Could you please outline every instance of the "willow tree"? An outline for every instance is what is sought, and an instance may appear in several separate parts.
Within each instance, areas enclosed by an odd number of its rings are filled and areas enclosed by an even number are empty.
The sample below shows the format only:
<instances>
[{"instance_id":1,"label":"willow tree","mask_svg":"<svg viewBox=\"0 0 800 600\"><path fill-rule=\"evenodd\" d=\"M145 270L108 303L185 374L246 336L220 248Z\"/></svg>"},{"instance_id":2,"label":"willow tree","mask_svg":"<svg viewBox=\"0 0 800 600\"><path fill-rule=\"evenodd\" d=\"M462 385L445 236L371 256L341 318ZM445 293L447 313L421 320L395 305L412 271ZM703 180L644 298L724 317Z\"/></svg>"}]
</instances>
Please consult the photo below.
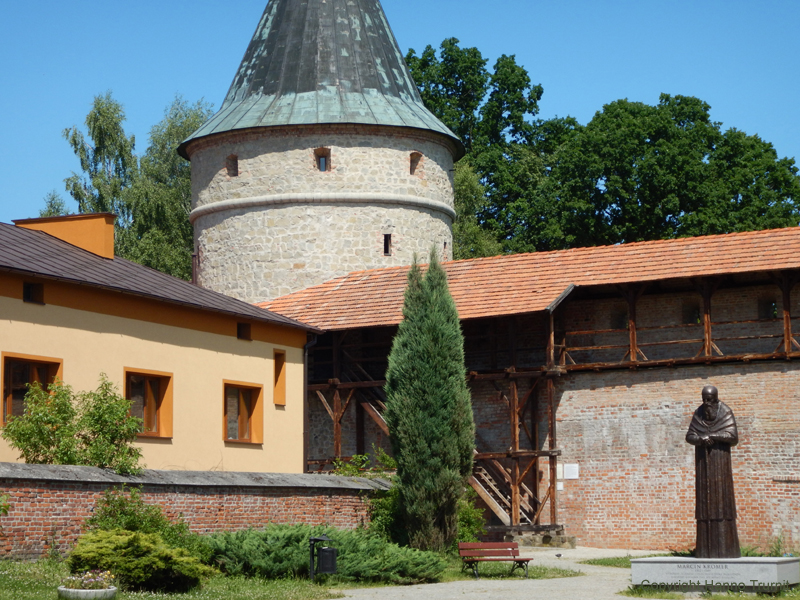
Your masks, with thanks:
<instances>
[{"instance_id":1,"label":"willow tree","mask_svg":"<svg viewBox=\"0 0 800 600\"><path fill-rule=\"evenodd\" d=\"M392 447L397 464L397 480L401 519L410 545L419 549L442 550L452 545L457 535L457 506L471 473L474 444L474 425L469 391L467 387L462 334L455 304L448 290L446 275L433 252L432 258L424 276L415 261L409 273L403 311L403 320L393 341L386 377L387 398L385 416L389 428Z\"/></svg>"}]
</instances>

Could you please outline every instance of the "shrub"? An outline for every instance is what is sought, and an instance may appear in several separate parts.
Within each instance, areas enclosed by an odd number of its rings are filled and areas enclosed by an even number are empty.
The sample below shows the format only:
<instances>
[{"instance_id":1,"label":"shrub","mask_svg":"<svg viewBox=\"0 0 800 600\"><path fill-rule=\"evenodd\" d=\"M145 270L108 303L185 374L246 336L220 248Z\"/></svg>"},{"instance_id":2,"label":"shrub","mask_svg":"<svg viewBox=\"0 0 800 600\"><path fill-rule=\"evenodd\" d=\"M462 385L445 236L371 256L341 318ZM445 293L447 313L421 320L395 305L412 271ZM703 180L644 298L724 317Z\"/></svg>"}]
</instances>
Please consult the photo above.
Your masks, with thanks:
<instances>
[{"instance_id":1,"label":"shrub","mask_svg":"<svg viewBox=\"0 0 800 600\"><path fill-rule=\"evenodd\" d=\"M185 549L168 547L159 535L119 530L107 531L98 530L90 532L81 537L68 560L69 569L73 573L95 570L110 571L124 588L153 591L186 591L200 584L203 578L213 573L213 569L203 564Z\"/></svg>"},{"instance_id":2,"label":"shrub","mask_svg":"<svg viewBox=\"0 0 800 600\"><path fill-rule=\"evenodd\" d=\"M82 464L105 468L111 468L121 474L135 474L140 472L141 450L133 445L142 426L141 419L130 416L131 401L118 394L113 384L109 382L105 375L101 374L100 384L96 390L81 393L78 397L79 415L77 426L82 456Z\"/></svg>"},{"instance_id":3,"label":"shrub","mask_svg":"<svg viewBox=\"0 0 800 600\"><path fill-rule=\"evenodd\" d=\"M24 415L11 418L0 434L14 448L19 450L24 461L31 464L69 464L94 466L113 469L119 474L135 474L140 472L141 450L131 445L142 425L142 420L130 415L131 402L117 393L105 375L101 374L100 384L96 391L76 393L68 386L58 380L44 389L37 383L31 384L25 398Z\"/></svg>"},{"instance_id":4,"label":"shrub","mask_svg":"<svg viewBox=\"0 0 800 600\"><path fill-rule=\"evenodd\" d=\"M338 550L338 576L346 580L403 583L430 581L436 579L446 567L446 561L438 554L400 547L364 530L342 531L327 527L314 527L306 525L270 525L262 530L251 530L213 534L208 536L214 562L228 574L255 576L272 579L282 577L308 575L309 539L324 534L331 538L330 544Z\"/></svg>"},{"instance_id":5,"label":"shrub","mask_svg":"<svg viewBox=\"0 0 800 600\"><path fill-rule=\"evenodd\" d=\"M120 487L108 489L98 501L91 517L85 522L88 530L122 530L159 535L168 546L185 549L202 561L207 561L210 557L211 551L203 537L190 531L187 523L181 519L173 523L164 515L160 506L145 503L138 488L129 488L126 495L125 485Z\"/></svg>"},{"instance_id":6,"label":"shrub","mask_svg":"<svg viewBox=\"0 0 800 600\"><path fill-rule=\"evenodd\" d=\"M476 506L478 495L471 487L467 487L465 492L458 504L458 529L457 542L476 542L480 541L480 537L486 533L485 526L485 520L483 510ZM457 543L453 545L453 550L457 550Z\"/></svg>"},{"instance_id":7,"label":"shrub","mask_svg":"<svg viewBox=\"0 0 800 600\"><path fill-rule=\"evenodd\" d=\"M29 464L82 464L78 447L77 432L77 410L73 400L74 394L70 387L57 381L44 389L37 382L30 386L25 398L25 410L23 415L9 418L8 424L2 429L2 436L10 445L21 453L21 457Z\"/></svg>"}]
</instances>

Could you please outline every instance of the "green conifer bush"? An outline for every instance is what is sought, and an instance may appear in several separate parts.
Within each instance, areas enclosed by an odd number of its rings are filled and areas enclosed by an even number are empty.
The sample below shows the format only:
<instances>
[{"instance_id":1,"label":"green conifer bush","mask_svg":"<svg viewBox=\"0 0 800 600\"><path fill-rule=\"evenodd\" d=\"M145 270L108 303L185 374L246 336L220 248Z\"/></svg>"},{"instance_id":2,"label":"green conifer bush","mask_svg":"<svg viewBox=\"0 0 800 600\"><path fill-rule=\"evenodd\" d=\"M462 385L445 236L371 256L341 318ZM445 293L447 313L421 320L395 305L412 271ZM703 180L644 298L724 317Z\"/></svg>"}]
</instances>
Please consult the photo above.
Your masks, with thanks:
<instances>
[{"instance_id":1,"label":"green conifer bush","mask_svg":"<svg viewBox=\"0 0 800 600\"><path fill-rule=\"evenodd\" d=\"M76 573L97 569L110 571L121 586L128 589L154 591L186 591L199 585L204 578L213 574L214 570L202 563L185 549L169 547L158 534L149 534L119 530L106 531L99 530L89 532L80 538L68 560L69 571Z\"/></svg>"},{"instance_id":2,"label":"green conifer bush","mask_svg":"<svg viewBox=\"0 0 800 600\"><path fill-rule=\"evenodd\" d=\"M334 528L304 525L278 525L272 524L261 530L250 530L212 534L207 537L213 553L211 561L227 574L253 576L271 579L289 576L307 576L309 564L309 539L324 534L333 540L327 544L338 549L337 565L339 577L346 580L400 583L422 582L435 580L445 568L446 562L438 554L400 547L364 530L341 531Z\"/></svg>"},{"instance_id":3,"label":"green conifer bush","mask_svg":"<svg viewBox=\"0 0 800 600\"><path fill-rule=\"evenodd\" d=\"M88 530L104 530L109 531L120 529L128 531L159 535L168 546L185 549L205 563L210 557L211 551L204 537L190 531L187 523L180 517L175 521L171 521L164 515L160 506L146 503L142 500L140 491L137 487L128 488L121 486L108 489L97 502L92 515L85 523Z\"/></svg>"},{"instance_id":4,"label":"green conifer bush","mask_svg":"<svg viewBox=\"0 0 800 600\"><path fill-rule=\"evenodd\" d=\"M397 463L398 498L402 524L410 545L418 549L443 551L451 547L456 538L458 505L472 470L472 458L474 447L474 425L469 391L466 382L462 334L455 304L448 290L446 275L434 252L424 277L416 261L409 272L403 314L388 360L386 391L387 396L385 418L389 428L393 454Z\"/></svg>"}]
</instances>

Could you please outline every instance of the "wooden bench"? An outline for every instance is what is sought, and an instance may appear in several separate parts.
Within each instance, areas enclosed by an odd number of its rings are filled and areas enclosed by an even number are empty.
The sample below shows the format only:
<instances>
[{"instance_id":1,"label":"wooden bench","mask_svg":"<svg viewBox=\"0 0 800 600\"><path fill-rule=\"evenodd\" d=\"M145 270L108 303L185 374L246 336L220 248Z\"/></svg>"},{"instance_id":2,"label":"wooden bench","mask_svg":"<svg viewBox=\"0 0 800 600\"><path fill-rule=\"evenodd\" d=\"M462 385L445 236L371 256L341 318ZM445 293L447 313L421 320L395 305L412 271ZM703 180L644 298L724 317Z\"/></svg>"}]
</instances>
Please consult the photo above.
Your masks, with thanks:
<instances>
[{"instance_id":1,"label":"wooden bench","mask_svg":"<svg viewBox=\"0 0 800 600\"><path fill-rule=\"evenodd\" d=\"M532 559L519 557L518 542L480 542L478 543L458 543L459 554L463 561L462 571L468 567L472 569L474 576L479 579L478 566L479 562L500 561L513 562L511 573L517 568L524 569L526 578L528 577L528 564Z\"/></svg>"}]
</instances>

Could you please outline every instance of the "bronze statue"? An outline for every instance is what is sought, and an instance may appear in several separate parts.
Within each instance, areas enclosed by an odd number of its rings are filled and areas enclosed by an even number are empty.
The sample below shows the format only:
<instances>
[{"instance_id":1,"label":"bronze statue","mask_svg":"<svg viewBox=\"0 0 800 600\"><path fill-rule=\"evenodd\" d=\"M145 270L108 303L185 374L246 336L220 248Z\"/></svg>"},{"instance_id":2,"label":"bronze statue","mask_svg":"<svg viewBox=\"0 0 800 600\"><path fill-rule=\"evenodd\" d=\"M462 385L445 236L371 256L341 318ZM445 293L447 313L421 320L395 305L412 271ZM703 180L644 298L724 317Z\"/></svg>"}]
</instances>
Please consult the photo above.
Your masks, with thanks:
<instances>
[{"instance_id":1,"label":"bronze statue","mask_svg":"<svg viewBox=\"0 0 800 600\"><path fill-rule=\"evenodd\" d=\"M741 556L736 523L736 514L730 448L738 443L738 431L732 410L725 404L719 401L717 387L707 386L702 389L703 404L694 413L686 438L687 442L695 446L696 484L696 506L697 534L695 558L737 558Z\"/></svg>"}]
</instances>

